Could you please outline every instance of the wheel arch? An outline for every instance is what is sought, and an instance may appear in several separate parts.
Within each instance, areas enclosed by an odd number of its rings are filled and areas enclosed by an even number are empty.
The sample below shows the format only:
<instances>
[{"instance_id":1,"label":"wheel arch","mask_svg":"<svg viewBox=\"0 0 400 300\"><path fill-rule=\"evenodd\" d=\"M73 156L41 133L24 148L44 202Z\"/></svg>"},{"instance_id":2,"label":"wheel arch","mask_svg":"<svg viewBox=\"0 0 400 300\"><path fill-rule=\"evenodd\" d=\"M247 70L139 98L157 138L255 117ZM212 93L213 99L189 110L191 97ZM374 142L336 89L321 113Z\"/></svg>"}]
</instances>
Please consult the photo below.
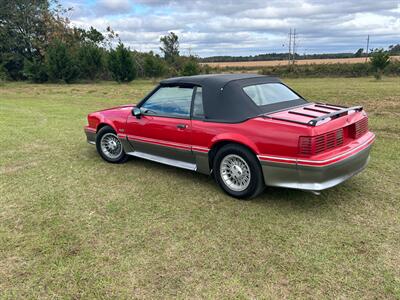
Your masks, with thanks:
<instances>
[{"instance_id":1,"label":"wheel arch","mask_svg":"<svg viewBox=\"0 0 400 300\"><path fill-rule=\"evenodd\" d=\"M265 182L261 164L257 156L257 149L254 145L248 144L244 142L231 139L227 139L225 140L220 140L213 145L209 152L210 157L209 158L210 168L212 171L212 167L215 163L216 155L221 148L227 145L234 145L237 147L231 147L234 149L238 149L237 146L243 147L246 152L249 152L254 155L254 158L250 157L249 158L249 154L246 155L250 161L253 164L254 178L252 174L252 187L248 186L245 191L235 192L226 187L226 183L222 183L222 176L218 170L212 173L217 182L223 190L231 196L236 197L242 199L250 199L262 193L265 187ZM250 190L246 191L248 187ZM241 195L240 192L244 192ZM218 168L218 165L215 167ZM250 164L250 168L252 168Z\"/></svg>"},{"instance_id":2,"label":"wheel arch","mask_svg":"<svg viewBox=\"0 0 400 300\"><path fill-rule=\"evenodd\" d=\"M215 140L212 144L208 153L208 157L210 170L211 170L213 166L213 162L217 152L224 146L228 144L234 144L242 146L246 148L252 152L256 157L259 152L257 147L253 142L249 141L246 137L242 136L241 135L240 139L229 137L231 138L220 138Z\"/></svg>"},{"instance_id":3,"label":"wheel arch","mask_svg":"<svg viewBox=\"0 0 400 300\"><path fill-rule=\"evenodd\" d=\"M109 126L107 127L111 127L117 134L117 130L116 129L113 125L103 121L104 122L101 122L97 125L96 130L97 134L103 127Z\"/></svg>"}]
</instances>

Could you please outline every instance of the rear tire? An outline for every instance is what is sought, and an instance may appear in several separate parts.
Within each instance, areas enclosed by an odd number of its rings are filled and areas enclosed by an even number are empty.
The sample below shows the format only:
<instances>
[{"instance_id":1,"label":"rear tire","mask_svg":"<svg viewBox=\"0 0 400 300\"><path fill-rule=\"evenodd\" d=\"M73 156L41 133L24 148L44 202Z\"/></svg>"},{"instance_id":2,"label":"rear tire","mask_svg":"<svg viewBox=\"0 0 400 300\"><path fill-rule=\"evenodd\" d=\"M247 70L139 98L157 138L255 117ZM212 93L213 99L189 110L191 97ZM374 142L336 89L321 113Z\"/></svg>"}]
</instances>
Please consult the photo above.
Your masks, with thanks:
<instances>
[{"instance_id":1,"label":"rear tire","mask_svg":"<svg viewBox=\"0 0 400 300\"><path fill-rule=\"evenodd\" d=\"M106 161L112 163L121 163L125 162L128 158L118 137L114 130L110 126L105 126L100 129L97 134L96 139L96 148L100 156Z\"/></svg>"},{"instance_id":2,"label":"rear tire","mask_svg":"<svg viewBox=\"0 0 400 300\"><path fill-rule=\"evenodd\" d=\"M217 152L213 162L213 173L215 179L221 188L230 196L241 199L251 199L261 194L265 187L262 171L261 167L257 158L250 150L243 146L236 144L228 144L224 146Z\"/></svg>"}]
</instances>

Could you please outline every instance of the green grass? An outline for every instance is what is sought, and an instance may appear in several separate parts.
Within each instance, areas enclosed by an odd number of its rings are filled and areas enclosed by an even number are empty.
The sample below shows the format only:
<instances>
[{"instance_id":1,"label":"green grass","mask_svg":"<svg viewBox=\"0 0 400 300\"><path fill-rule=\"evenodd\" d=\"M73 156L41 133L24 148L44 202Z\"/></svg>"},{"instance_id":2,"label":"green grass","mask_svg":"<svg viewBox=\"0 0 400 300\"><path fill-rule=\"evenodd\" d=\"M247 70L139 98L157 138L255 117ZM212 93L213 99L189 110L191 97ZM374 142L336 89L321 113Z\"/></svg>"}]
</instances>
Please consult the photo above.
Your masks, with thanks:
<instances>
[{"instance_id":1,"label":"green grass","mask_svg":"<svg viewBox=\"0 0 400 300\"><path fill-rule=\"evenodd\" d=\"M249 202L235 200L223 194L210 177L134 158L123 165L107 164L100 159L93 146L87 144L83 131L87 113L119 104L134 103L153 87L152 81L137 81L126 86L112 83L63 85L35 85L23 83L5 83L0 86L0 297L5 298L246 298L400 298L400 78L385 78L381 83L370 78L354 79L293 79L286 82L307 98L331 103L364 105L370 116L370 127L377 135L369 167L362 173L341 185L326 191L319 196L295 190L268 188L262 196Z\"/></svg>"}]
</instances>

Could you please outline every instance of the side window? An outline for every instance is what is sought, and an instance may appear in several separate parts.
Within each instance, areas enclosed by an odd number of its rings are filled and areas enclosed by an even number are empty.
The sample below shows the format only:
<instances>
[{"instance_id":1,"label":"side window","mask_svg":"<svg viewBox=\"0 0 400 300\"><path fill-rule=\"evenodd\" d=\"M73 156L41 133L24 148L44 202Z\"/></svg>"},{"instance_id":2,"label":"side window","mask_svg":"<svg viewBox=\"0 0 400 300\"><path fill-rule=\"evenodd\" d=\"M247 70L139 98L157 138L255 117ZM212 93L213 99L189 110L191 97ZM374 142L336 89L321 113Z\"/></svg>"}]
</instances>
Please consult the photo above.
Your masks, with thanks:
<instances>
[{"instance_id":1,"label":"side window","mask_svg":"<svg viewBox=\"0 0 400 300\"><path fill-rule=\"evenodd\" d=\"M189 118L190 114L190 108L193 91L193 88L181 87L160 87L141 107L144 112L148 114L169 116L184 117Z\"/></svg>"},{"instance_id":2,"label":"side window","mask_svg":"<svg viewBox=\"0 0 400 300\"><path fill-rule=\"evenodd\" d=\"M202 89L201 87L197 87L195 93L193 105L193 117L196 118L204 118L203 97L202 99Z\"/></svg>"}]
</instances>

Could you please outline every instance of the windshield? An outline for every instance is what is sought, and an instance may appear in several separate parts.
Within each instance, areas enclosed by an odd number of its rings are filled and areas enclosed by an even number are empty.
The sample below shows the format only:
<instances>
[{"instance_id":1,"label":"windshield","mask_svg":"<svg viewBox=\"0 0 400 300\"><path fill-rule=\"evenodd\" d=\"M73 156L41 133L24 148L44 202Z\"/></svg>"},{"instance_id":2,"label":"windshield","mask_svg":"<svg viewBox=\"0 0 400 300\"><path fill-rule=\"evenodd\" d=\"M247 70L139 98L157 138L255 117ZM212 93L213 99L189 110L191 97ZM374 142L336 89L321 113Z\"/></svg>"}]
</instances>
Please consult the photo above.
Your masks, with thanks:
<instances>
[{"instance_id":1,"label":"windshield","mask_svg":"<svg viewBox=\"0 0 400 300\"><path fill-rule=\"evenodd\" d=\"M296 100L300 98L300 97L284 85L280 83L268 83L266 84L260 84L243 87L244 92L247 94L256 105L261 106L282 102Z\"/></svg>"}]
</instances>

